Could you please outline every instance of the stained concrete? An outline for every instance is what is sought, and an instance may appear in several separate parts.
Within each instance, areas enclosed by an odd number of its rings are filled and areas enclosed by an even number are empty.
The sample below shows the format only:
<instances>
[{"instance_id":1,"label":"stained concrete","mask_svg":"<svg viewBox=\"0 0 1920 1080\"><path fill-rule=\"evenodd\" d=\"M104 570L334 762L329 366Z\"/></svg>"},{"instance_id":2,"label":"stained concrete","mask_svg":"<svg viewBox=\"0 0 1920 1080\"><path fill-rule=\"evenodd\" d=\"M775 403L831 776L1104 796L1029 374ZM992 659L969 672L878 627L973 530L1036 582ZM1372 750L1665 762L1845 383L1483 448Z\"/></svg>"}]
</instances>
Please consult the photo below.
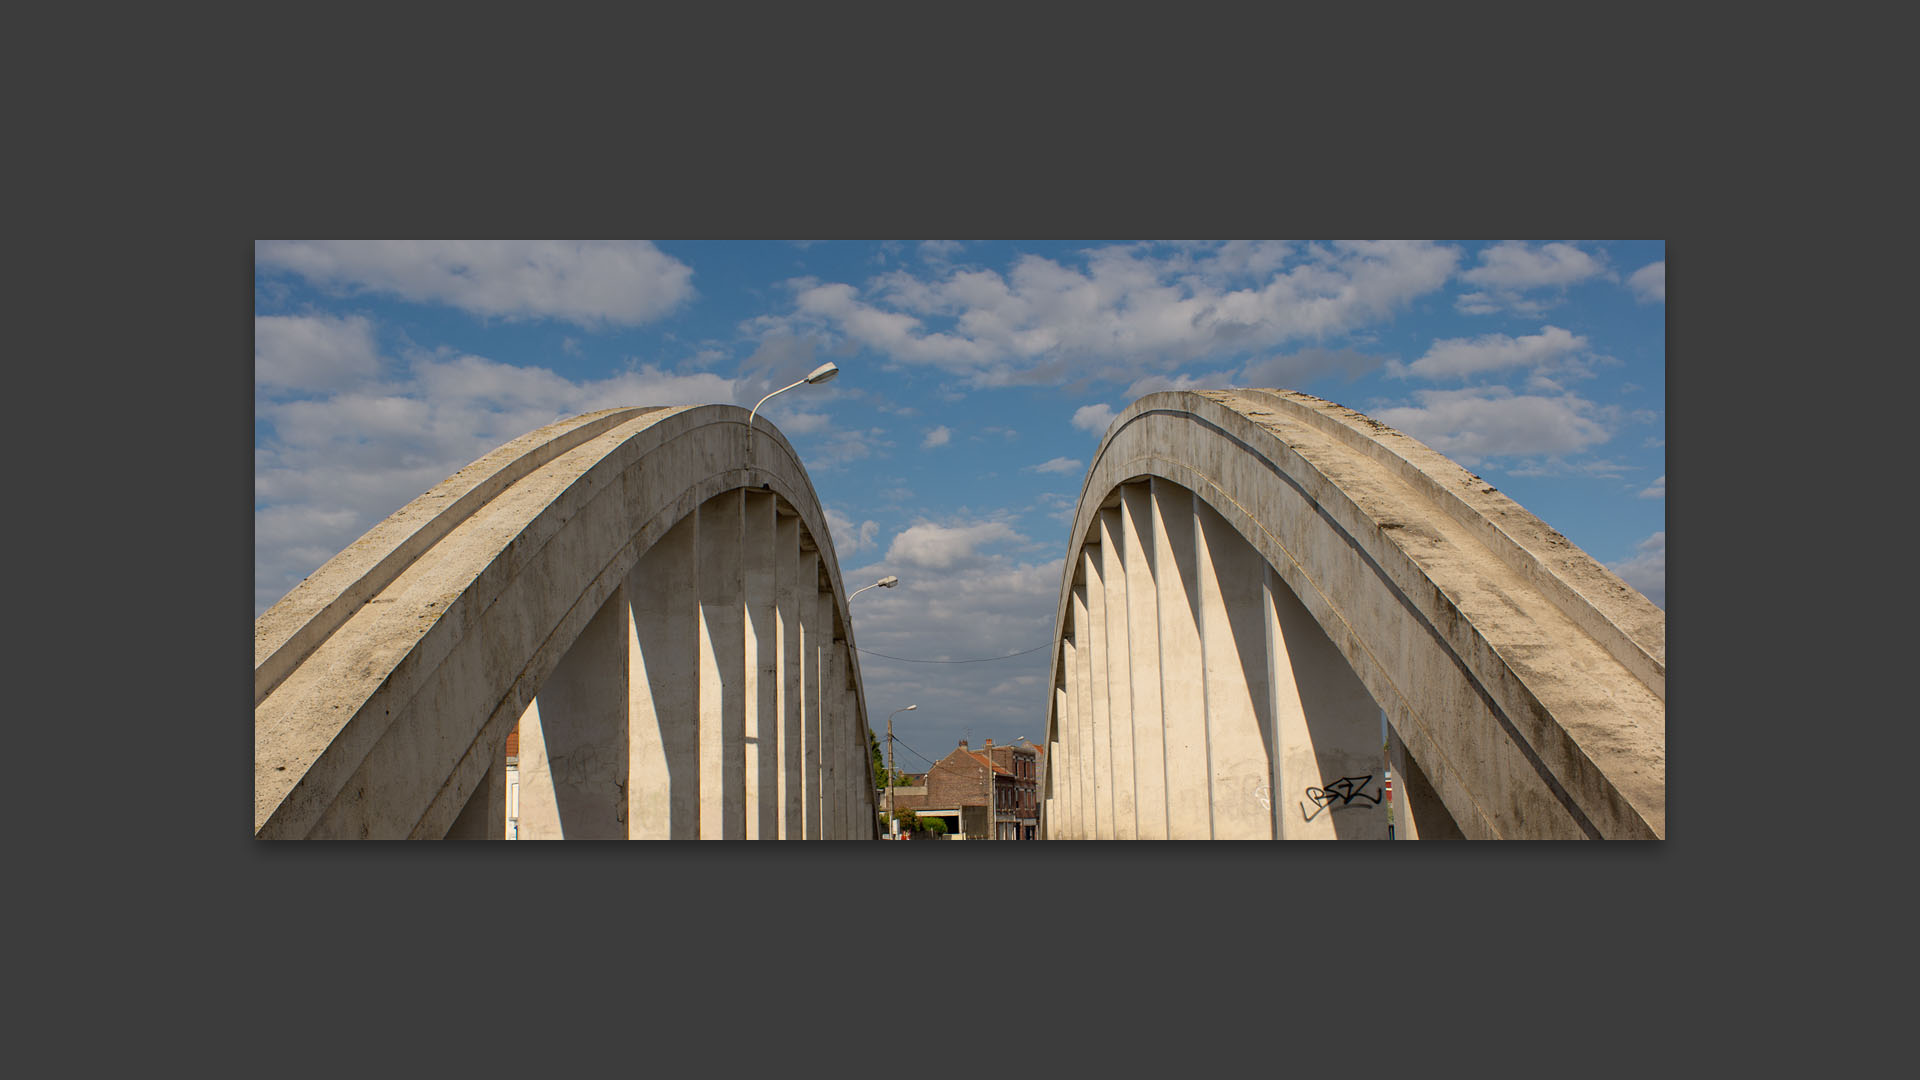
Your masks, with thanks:
<instances>
[{"instance_id":1,"label":"stained concrete","mask_svg":"<svg viewBox=\"0 0 1920 1080\"><path fill-rule=\"evenodd\" d=\"M1126 580L1135 823L1151 821L1152 731L1159 733L1168 836L1260 835L1246 804L1264 797L1266 836L1370 838L1381 833L1379 715L1385 711L1406 815L1400 836L1664 838L1664 613L1548 526L1443 455L1350 409L1287 390L1154 393L1132 404L1108 430L1083 486L1061 591L1056 691L1051 698L1043 833L1052 838L1100 836L1099 820L1060 812L1063 805L1095 806L1092 764L1113 748L1086 737L1094 702L1075 671L1101 666L1086 618L1088 581L1111 579L1112 509L1120 509L1120 573ZM1158 714L1138 663L1148 634L1156 634ZM1152 620L1140 609L1151 581Z\"/></svg>"},{"instance_id":2,"label":"stained concrete","mask_svg":"<svg viewBox=\"0 0 1920 1080\"><path fill-rule=\"evenodd\" d=\"M416 837L494 835L502 746L516 724L522 725L521 835L737 838L780 835L784 814L809 836L872 838L876 833L864 752L808 791L807 763L822 760L807 731L863 748L866 718L841 579L819 503L791 446L763 419L749 435L745 411L728 405L606 410L542 428L473 463L368 532L256 621L255 832L260 837ZM808 579L795 595L817 599L816 630L789 649L774 629L778 590L767 574L784 559ZM778 688L803 684L824 658L839 689L790 701ZM755 715L752 802L748 802L748 709ZM768 678L761 636L780 645ZM781 746L780 731L800 733L801 747Z\"/></svg>"}]
</instances>

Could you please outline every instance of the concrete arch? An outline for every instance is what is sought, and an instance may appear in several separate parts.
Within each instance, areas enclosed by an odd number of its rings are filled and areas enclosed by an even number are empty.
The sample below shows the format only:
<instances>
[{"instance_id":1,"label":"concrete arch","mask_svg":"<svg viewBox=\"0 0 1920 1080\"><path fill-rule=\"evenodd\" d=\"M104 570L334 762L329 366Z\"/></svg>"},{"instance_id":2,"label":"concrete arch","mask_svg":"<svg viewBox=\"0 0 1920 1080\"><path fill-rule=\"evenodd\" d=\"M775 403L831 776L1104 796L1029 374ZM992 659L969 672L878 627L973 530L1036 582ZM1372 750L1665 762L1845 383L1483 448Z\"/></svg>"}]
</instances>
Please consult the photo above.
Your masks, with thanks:
<instances>
[{"instance_id":1,"label":"concrete arch","mask_svg":"<svg viewBox=\"0 0 1920 1080\"><path fill-rule=\"evenodd\" d=\"M521 835L531 838L877 838L861 678L843 588L824 515L796 452L771 424L731 405L614 408L551 424L502 446L423 494L336 555L255 622L255 835L264 838L500 838L505 826L505 739L519 726Z\"/></svg>"},{"instance_id":2,"label":"concrete arch","mask_svg":"<svg viewBox=\"0 0 1920 1080\"><path fill-rule=\"evenodd\" d=\"M1665 613L1536 517L1440 453L1351 409L1293 391L1240 389L1148 394L1116 417L1093 460L1079 500L1058 604L1041 827L1047 838L1383 838L1380 716L1387 720L1398 836L1490 838L1663 838L1665 834Z\"/></svg>"}]
</instances>

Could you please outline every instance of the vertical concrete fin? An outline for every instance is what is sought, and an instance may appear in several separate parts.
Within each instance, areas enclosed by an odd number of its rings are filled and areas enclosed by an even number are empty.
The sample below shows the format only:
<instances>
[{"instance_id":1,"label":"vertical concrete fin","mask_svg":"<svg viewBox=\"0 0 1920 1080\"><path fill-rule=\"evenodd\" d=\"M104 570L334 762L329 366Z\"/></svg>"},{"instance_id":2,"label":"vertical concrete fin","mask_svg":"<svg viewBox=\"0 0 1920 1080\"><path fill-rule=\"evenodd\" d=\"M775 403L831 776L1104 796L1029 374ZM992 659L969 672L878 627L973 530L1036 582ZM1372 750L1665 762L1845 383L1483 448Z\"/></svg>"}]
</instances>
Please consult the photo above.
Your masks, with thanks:
<instances>
[{"instance_id":1,"label":"vertical concrete fin","mask_svg":"<svg viewBox=\"0 0 1920 1080\"><path fill-rule=\"evenodd\" d=\"M1126 615L1129 644L1128 675L1132 717L1133 770L1138 836L1143 839L1168 839L1165 741L1161 699L1160 646L1157 588L1153 562L1155 540L1150 485L1138 483L1122 485L1120 511L1121 545L1126 583Z\"/></svg>"},{"instance_id":2,"label":"vertical concrete fin","mask_svg":"<svg viewBox=\"0 0 1920 1080\"><path fill-rule=\"evenodd\" d=\"M804 817L802 812L801 661L801 639L799 623L799 581L811 584L813 579L801 577L802 569L810 569L799 547L800 524L798 516L782 516L777 520L775 548L775 605L777 673L778 774L777 778L778 838L799 840L804 834Z\"/></svg>"},{"instance_id":3,"label":"vertical concrete fin","mask_svg":"<svg viewBox=\"0 0 1920 1080\"><path fill-rule=\"evenodd\" d=\"M1168 829L1170 839L1211 839L1212 833L1207 754L1207 727L1204 661L1197 617L1198 603L1194 496L1190 491L1155 479L1151 485L1160 648L1161 698L1164 721Z\"/></svg>"},{"instance_id":4,"label":"vertical concrete fin","mask_svg":"<svg viewBox=\"0 0 1920 1080\"><path fill-rule=\"evenodd\" d=\"M1211 507L1195 499L1196 564L1207 713L1207 748L1212 835L1217 839L1272 839L1271 762L1267 749L1267 705L1265 628L1261 607L1264 564L1258 555Z\"/></svg>"},{"instance_id":5,"label":"vertical concrete fin","mask_svg":"<svg viewBox=\"0 0 1920 1080\"><path fill-rule=\"evenodd\" d=\"M829 840L842 839L843 815L843 700L841 692L844 676L841 667L841 644L830 636L822 644L820 700L821 722L821 804L822 838ZM830 628L833 624L832 593L821 593L820 602L824 610L823 623Z\"/></svg>"},{"instance_id":6,"label":"vertical concrete fin","mask_svg":"<svg viewBox=\"0 0 1920 1080\"><path fill-rule=\"evenodd\" d=\"M702 839L738 839L744 837L744 738L742 576L742 492L733 490L700 506L699 590L701 603L700 664L700 835Z\"/></svg>"},{"instance_id":7,"label":"vertical concrete fin","mask_svg":"<svg viewBox=\"0 0 1920 1080\"><path fill-rule=\"evenodd\" d=\"M775 620L775 568L776 498L771 493L749 490L743 493L742 599L744 732L743 745L744 826L746 839L771 839L778 835L778 662Z\"/></svg>"},{"instance_id":8,"label":"vertical concrete fin","mask_svg":"<svg viewBox=\"0 0 1920 1080\"><path fill-rule=\"evenodd\" d=\"M1082 581L1075 584L1072 599L1077 664L1074 676L1078 698L1077 713L1077 736L1074 749L1079 831L1078 835L1085 839L1098 839L1101 817L1097 802L1099 793L1095 776L1096 744L1096 725L1094 716L1091 677L1091 657L1095 647L1089 620L1086 583Z\"/></svg>"},{"instance_id":9,"label":"vertical concrete fin","mask_svg":"<svg viewBox=\"0 0 1920 1080\"><path fill-rule=\"evenodd\" d=\"M522 761L532 752L531 789L523 772L521 799L521 836L528 839L622 839L626 837L629 747L628 722L628 616L625 588L617 588L591 619L541 688L534 703L521 722Z\"/></svg>"},{"instance_id":10,"label":"vertical concrete fin","mask_svg":"<svg viewBox=\"0 0 1920 1080\"><path fill-rule=\"evenodd\" d=\"M824 837L822 812L826 797L821 787L823 778L821 692L826 644L832 640L823 620L824 604L817 584L819 567L819 557L809 553L802 556L802 574L798 584L801 609L802 654L801 663L803 826L805 839L818 840Z\"/></svg>"},{"instance_id":11,"label":"vertical concrete fin","mask_svg":"<svg viewBox=\"0 0 1920 1080\"><path fill-rule=\"evenodd\" d=\"M630 709L633 734L629 787L631 836L644 839L695 839L699 833L699 669L700 607L697 560L699 521L698 512L686 515L637 560L626 585L631 600L630 647Z\"/></svg>"},{"instance_id":12,"label":"vertical concrete fin","mask_svg":"<svg viewBox=\"0 0 1920 1080\"><path fill-rule=\"evenodd\" d=\"M1108 677L1109 646L1106 630L1106 585L1104 579L1102 553L1091 546L1082 552L1086 582L1086 622L1088 641L1088 672L1093 721L1093 774L1097 839L1110 840L1117 838L1113 766L1113 746Z\"/></svg>"},{"instance_id":13,"label":"vertical concrete fin","mask_svg":"<svg viewBox=\"0 0 1920 1080\"><path fill-rule=\"evenodd\" d=\"M1117 507L1105 508L1099 513L1101 577L1105 587L1104 630L1107 647L1106 675L1116 840L1132 840L1139 837L1136 806L1138 791L1135 767L1129 592L1126 562L1129 553L1120 519L1123 512Z\"/></svg>"}]
</instances>

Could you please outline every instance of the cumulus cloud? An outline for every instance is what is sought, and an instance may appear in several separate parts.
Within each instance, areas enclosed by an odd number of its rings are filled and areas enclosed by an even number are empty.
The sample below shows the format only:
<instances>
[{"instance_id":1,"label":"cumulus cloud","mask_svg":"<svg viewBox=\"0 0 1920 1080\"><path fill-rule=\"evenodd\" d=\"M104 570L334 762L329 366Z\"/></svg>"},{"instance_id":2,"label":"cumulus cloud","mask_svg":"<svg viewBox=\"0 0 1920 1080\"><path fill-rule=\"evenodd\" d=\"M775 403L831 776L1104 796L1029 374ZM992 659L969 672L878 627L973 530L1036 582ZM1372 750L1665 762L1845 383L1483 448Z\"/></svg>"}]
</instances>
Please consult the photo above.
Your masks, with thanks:
<instances>
[{"instance_id":1,"label":"cumulus cloud","mask_svg":"<svg viewBox=\"0 0 1920 1080\"><path fill-rule=\"evenodd\" d=\"M642 324L665 315L693 296L691 269L646 241L385 240L377 241L257 241L255 247L255 267L295 273L320 286L345 292L364 291L394 295L410 301L443 303L477 315L510 319L552 318L588 327Z\"/></svg>"},{"instance_id":2,"label":"cumulus cloud","mask_svg":"<svg viewBox=\"0 0 1920 1080\"><path fill-rule=\"evenodd\" d=\"M1117 414L1110 406L1104 403L1097 403L1091 405L1083 406L1076 410L1071 421L1073 427L1089 431L1097 437L1103 436Z\"/></svg>"},{"instance_id":3,"label":"cumulus cloud","mask_svg":"<svg viewBox=\"0 0 1920 1080\"><path fill-rule=\"evenodd\" d=\"M990 544L1004 541L1023 542L1027 539L1002 521L987 521L966 525L946 526L925 522L914 525L896 535L885 554L888 562L921 569L940 570L979 563L984 558L979 549Z\"/></svg>"},{"instance_id":4,"label":"cumulus cloud","mask_svg":"<svg viewBox=\"0 0 1920 1080\"><path fill-rule=\"evenodd\" d=\"M856 525L852 520L832 507L822 507L831 536L836 559L844 559L847 555L875 547L879 527L876 521L869 520L863 521Z\"/></svg>"},{"instance_id":5,"label":"cumulus cloud","mask_svg":"<svg viewBox=\"0 0 1920 1080\"><path fill-rule=\"evenodd\" d=\"M1552 397L1514 394L1510 389L1495 386L1452 390L1427 390L1416 393L1417 406L1374 408L1369 415L1410 435L1469 467L1484 458L1507 455L1543 455L1575 453L1605 442L1613 435L1604 410L1572 393Z\"/></svg>"},{"instance_id":6,"label":"cumulus cloud","mask_svg":"<svg viewBox=\"0 0 1920 1080\"><path fill-rule=\"evenodd\" d=\"M1650 264L1638 270L1628 278L1627 284L1640 302L1665 302L1665 261L1661 260Z\"/></svg>"},{"instance_id":7,"label":"cumulus cloud","mask_svg":"<svg viewBox=\"0 0 1920 1080\"><path fill-rule=\"evenodd\" d=\"M1019 257L1004 275L990 270L953 270L920 277L902 270L882 274L862 286L803 277L788 283L795 296L791 313L750 320L742 327L751 333L823 333L884 354L895 363L929 365L963 376L974 386L1063 382L1084 376L1124 382L1175 369L1183 362L1216 352L1239 353L1351 330L1386 317L1447 281L1460 255L1456 248L1423 242L1349 242L1305 245L1179 245L1169 254L1162 245L1124 245L1085 251L1083 267L1031 255Z\"/></svg>"},{"instance_id":8,"label":"cumulus cloud","mask_svg":"<svg viewBox=\"0 0 1920 1080\"><path fill-rule=\"evenodd\" d=\"M1665 596L1665 530L1654 533L1636 546L1636 554L1624 560L1605 565L1628 584L1639 591L1657 606L1664 608Z\"/></svg>"},{"instance_id":9,"label":"cumulus cloud","mask_svg":"<svg viewBox=\"0 0 1920 1080\"><path fill-rule=\"evenodd\" d=\"M327 390L339 388L377 376L381 365L371 322L363 316L256 316L254 321L255 387L264 390Z\"/></svg>"},{"instance_id":10,"label":"cumulus cloud","mask_svg":"<svg viewBox=\"0 0 1920 1080\"><path fill-rule=\"evenodd\" d=\"M851 429L832 431L820 447L808 453L807 464L809 471L834 470L851 462L873 456L876 450L883 450L895 446L893 442L885 438L885 430L877 427L863 430Z\"/></svg>"},{"instance_id":11,"label":"cumulus cloud","mask_svg":"<svg viewBox=\"0 0 1920 1080\"><path fill-rule=\"evenodd\" d=\"M1638 493L1638 498L1665 499L1665 478L1663 474L1655 480L1652 485Z\"/></svg>"},{"instance_id":12,"label":"cumulus cloud","mask_svg":"<svg viewBox=\"0 0 1920 1080\"><path fill-rule=\"evenodd\" d=\"M1083 463L1078 460L1062 457L1056 457L1045 462L1023 467L1023 471L1031 471L1039 473L1065 473L1075 471L1081 468Z\"/></svg>"},{"instance_id":13,"label":"cumulus cloud","mask_svg":"<svg viewBox=\"0 0 1920 1080\"><path fill-rule=\"evenodd\" d=\"M736 384L711 373L670 374L648 365L603 379L574 381L542 368L515 366L457 352L417 350L387 379L374 378L319 396L282 400L269 393L255 401L256 420L264 430L254 450L256 615L369 528L473 460L526 432L564 417L615 406L736 401Z\"/></svg>"},{"instance_id":14,"label":"cumulus cloud","mask_svg":"<svg viewBox=\"0 0 1920 1080\"><path fill-rule=\"evenodd\" d=\"M927 431L921 445L923 449L947 445L951 439L951 431L948 427L941 425Z\"/></svg>"},{"instance_id":15,"label":"cumulus cloud","mask_svg":"<svg viewBox=\"0 0 1920 1080\"><path fill-rule=\"evenodd\" d=\"M1523 315L1537 315L1555 303L1568 286L1609 274L1604 260L1567 243L1548 243L1536 248L1521 242L1507 241L1482 250L1479 265L1460 274L1462 280L1484 287L1480 290L1457 297L1456 308L1465 314L1489 314L1504 310ZM1555 295L1545 298L1525 296L1529 291L1555 289Z\"/></svg>"},{"instance_id":16,"label":"cumulus cloud","mask_svg":"<svg viewBox=\"0 0 1920 1080\"><path fill-rule=\"evenodd\" d=\"M909 770L925 770L929 759L939 759L965 737L976 747L989 736L1001 744L1022 735L1043 740L1041 712L1047 700L1046 675L1062 559L1030 564L990 553L974 564L930 570L886 559L846 571L849 583L866 583L891 573L900 578L897 588L869 590L855 604L858 660L876 728L883 730L886 712L911 702L919 708L896 718L896 766ZM892 659L951 661L1003 657L1020 651L1027 655L979 663L915 663Z\"/></svg>"},{"instance_id":17,"label":"cumulus cloud","mask_svg":"<svg viewBox=\"0 0 1920 1080\"><path fill-rule=\"evenodd\" d=\"M1575 284L1605 272L1605 264L1586 252L1566 243L1549 243L1533 249L1523 242L1507 241L1482 250L1479 265L1462 273L1462 279L1473 283L1501 288L1524 289Z\"/></svg>"},{"instance_id":18,"label":"cumulus cloud","mask_svg":"<svg viewBox=\"0 0 1920 1080\"><path fill-rule=\"evenodd\" d=\"M1472 339L1458 338L1436 340L1425 354L1409 365L1388 364L1388 373L1396 377L1415 375L1430 379L1455 378L1518 367L1553 365L1588 345L1586 338L1554 326L1547 326L1538 334L1515 338L1499 333L1483 335Z\"/></svg>"}]
</instances>

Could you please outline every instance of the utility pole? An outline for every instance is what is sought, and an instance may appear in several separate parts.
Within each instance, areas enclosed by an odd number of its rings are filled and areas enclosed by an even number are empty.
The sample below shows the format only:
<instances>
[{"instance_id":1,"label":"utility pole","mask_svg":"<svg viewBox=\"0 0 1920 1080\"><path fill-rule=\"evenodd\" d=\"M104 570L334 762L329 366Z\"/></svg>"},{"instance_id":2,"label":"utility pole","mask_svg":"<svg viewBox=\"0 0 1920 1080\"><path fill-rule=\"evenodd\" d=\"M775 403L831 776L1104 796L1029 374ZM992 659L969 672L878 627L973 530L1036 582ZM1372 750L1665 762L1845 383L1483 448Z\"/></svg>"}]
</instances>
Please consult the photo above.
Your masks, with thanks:
<instances>
[{"instance_id":1,"label":"utility pole","mask_svg":"<svg viewBox=\"0 0 1920 1080\"><path fill-rule=\"evenodd\" d=\"M888 738L886 766L887 776L887 811L889 831L888 835L897 841L898 829L894 816L894 806L893 729L893 717L900 712L917 710L917 705L911 704L888 714L887 731Z\"/></svg>"}]
</instances>

